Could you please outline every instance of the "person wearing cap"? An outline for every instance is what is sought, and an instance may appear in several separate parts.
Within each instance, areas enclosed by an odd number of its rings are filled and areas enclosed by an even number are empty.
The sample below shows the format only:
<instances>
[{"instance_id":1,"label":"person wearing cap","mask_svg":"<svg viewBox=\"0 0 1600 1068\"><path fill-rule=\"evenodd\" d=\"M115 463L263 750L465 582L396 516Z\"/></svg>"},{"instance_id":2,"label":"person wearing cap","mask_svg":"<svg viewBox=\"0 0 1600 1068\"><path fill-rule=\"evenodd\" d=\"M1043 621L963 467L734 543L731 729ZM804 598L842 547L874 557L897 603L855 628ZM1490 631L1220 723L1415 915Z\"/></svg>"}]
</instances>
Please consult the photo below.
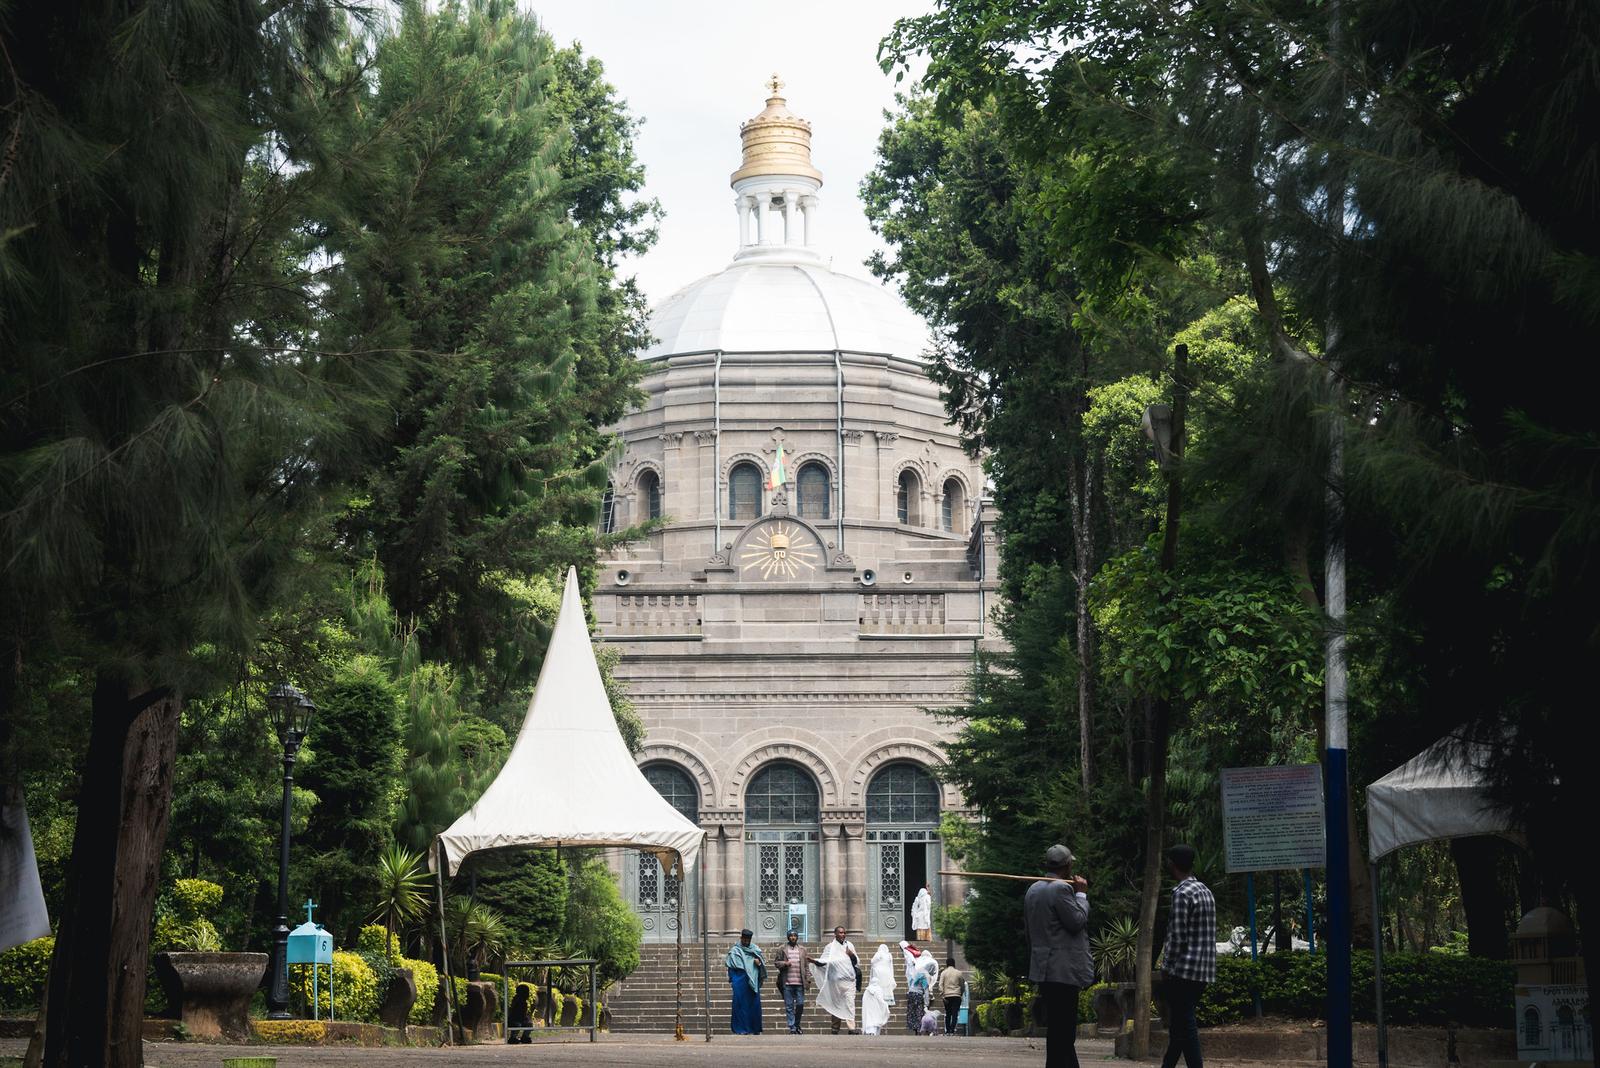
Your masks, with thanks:
<instances>
[{"instance_id":1,"label":"person wearing cap","mask_svg":"<svg viewBox=\"0 0 1600 1068\"><path fill-rule=\"evenodd\" d=\"M762 1030L760 991L766 979L766 968L761 949L752 944L753 932L749 929L743 929L740 934L740 942L731 948L725 959L730 984L733 992L730 1025L733 1034L760 1034Z\"/></svg>"},{"instance_id":2,"label":"person wearing cap","mask_svg":"<svg viewBox=\"0 0 1600 1068\"><path fill-rule=\"evenodd\" d=\"M1046 1068L1079 1068L1075 1048L1079 991L1093 983L1093 967L1087 931L1088 907L1086 879L1073 875L1074 854L1059 843L1046 850L1042 866L1052 877L1032 883L1024 896L1024 918L1030 944L1029 980L1038 985L1046 1023Z\"/></svg>"},{"instance_id":3,"label":"person wearing cap","mask_svg":"<svg viewBox=\"0 0 1600 1068\"><path fill-rule=\"evenodd\" d=\"M1173 1068L1181 1056L1188 1068L1202 1068L1202 1056L1195 1010L1207 984L1216 980L1216 909L1212 891L1193 876L1196 854L1194 847L1181 843L1166 850L1166 868L1176 884L1172 892L1166 939L1161 956L1161 987L1168 1006L1169 1042L1162 1061L1163 1068Z\"/></svg>"}]
</instances>

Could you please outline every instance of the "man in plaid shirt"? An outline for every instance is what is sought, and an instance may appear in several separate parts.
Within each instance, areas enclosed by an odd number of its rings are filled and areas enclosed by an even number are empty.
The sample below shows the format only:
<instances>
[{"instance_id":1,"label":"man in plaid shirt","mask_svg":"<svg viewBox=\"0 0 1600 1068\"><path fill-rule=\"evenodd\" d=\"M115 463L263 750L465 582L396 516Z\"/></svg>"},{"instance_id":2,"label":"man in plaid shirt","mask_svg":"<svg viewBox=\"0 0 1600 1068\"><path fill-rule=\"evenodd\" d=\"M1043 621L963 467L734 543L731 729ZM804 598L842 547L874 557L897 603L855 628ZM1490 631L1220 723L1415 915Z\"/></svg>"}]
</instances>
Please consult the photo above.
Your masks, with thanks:
<instances>
[{"instance_id":1,"label":"man in plaid shirt","mask_svg":"<svg viewBox=\"0 0 1600 1068\"><path fill-rule=\"evenodd\" d=\"M1162 955L1162 986L1168 1006L1169 1043L1162 1062L1163 1068L1174 1068L1181 1054L1187 1068L1202 1068L1202 1057L1195 1013L1206 984L1216 980L1216 904L1210 890L1192 875L1197 852L1191 846L1179 844L1168 849L1165 855L1169 872L1178 883L1173 889L1165 944Z\"/></svg>"}]
</instances>

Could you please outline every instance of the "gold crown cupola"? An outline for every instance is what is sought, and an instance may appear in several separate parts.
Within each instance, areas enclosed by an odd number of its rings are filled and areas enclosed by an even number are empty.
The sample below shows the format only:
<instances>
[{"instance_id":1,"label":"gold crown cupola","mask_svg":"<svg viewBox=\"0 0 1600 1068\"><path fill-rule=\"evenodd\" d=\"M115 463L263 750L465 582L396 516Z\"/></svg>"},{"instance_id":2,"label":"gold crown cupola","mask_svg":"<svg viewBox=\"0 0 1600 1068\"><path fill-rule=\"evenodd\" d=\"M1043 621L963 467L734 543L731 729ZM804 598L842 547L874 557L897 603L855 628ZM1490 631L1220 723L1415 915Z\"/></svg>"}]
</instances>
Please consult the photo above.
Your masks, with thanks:
<instances>
[{"instance_id":1,"label":"gold crown cupola","mask_svg":"<svg viewBox=\"0 0 1600 1068\"><path fill-rule=\"evenodd\" d=\"M783 83L775 73L767 83L770 93L761 113L741 124L742 162L730 178L739 222L739 248L735 260L758 259L819 262L824 258L817 249L819 210L818 194L823 176L811 163L811 124L790 111L782 94Z\"/></svg>"}]
</instances>

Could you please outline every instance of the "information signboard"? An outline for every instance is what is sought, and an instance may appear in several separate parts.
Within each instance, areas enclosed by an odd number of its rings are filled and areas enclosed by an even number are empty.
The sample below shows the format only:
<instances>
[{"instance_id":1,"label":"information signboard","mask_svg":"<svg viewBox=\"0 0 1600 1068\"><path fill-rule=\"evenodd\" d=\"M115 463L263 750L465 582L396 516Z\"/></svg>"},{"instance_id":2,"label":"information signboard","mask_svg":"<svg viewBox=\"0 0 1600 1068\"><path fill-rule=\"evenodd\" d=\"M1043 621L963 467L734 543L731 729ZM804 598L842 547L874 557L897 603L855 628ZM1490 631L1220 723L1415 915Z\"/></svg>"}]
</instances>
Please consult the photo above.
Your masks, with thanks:
<instances>
[{"instance_id":1,"label":"information signboard","mask_svg":"<svg viewBox=\"0 0 1600 1068\"><path fill-rule=\"evenodd\" d=\"M1221 775L1226 867L1229 873L1289 869L1318 868L1325 866L1324 812L1321 767L1315 764L1223 769Z\"/></svg>"}]
</instances>

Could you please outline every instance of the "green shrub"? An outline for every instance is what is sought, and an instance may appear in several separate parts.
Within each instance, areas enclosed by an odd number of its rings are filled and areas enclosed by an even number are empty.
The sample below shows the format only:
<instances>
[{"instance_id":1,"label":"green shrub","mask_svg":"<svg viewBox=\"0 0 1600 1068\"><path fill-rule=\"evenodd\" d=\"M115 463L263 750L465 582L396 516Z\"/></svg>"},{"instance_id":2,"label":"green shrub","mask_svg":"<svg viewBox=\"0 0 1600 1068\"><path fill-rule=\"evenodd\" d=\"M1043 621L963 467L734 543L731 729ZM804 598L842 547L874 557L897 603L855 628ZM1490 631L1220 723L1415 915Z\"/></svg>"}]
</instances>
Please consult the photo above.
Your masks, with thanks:
<instances>
[{"instance_id":1,"label":"green shrub","mask_svg":"<svg viewBox=\"0 0 1600 1068\"><path fill-rule=\"evenodd\" d=\"M1434 1025L1471 1021L1488 1026L1510 1026L1513 1019L1513 969L1508 962L1438 953L1397 953L1384 956L1384 991L1386 1018L1392 1023ZM1267 1015L1319 1020L1325 1014L1326 958L1322 953L1264 954L1256 963L1244 956L1219 958L1217 980L1207 986L1198 1011L1199 1023L1208 1026L1240 1020L1253 1013L1253 991L1259 991ZM1372 953L1356 952L1352 956L1355 1019L1370 1022L1375 1018Z\"/></svg>"},{"instance_id":2,"label":"green shrub","mask_svg":"<svg viewBox=\"0 0 1600 1068\"><path fill-rule=\"evenodd\" d=\"M182 919L190 921L210 918L223 899L224 890L221 885L202 879L177 879L173 884L172 897L174 908Z\"/></svg>"},{"instance_id":3,"label":"green shrub","mask_svg":"<svg viewBox=\"0 0 1600 1068\"><path fill-rule=\"evenodd\" d=\"M986 1031L997 1030L1002 1032L1007 1030L1006 1014L1009 1007L1015 1005L1026 1005L1031 1001L1031 997L1000 996L993 999L987 1003L978 1007L980 1029Z\"/></svg>"},{"instance_id":4,"label":"green shrub","mask_svg":"<svg viewBox=\"0 0 1600 1068\"><path fill-rule=\"evenodd\" d=\"M40 1006L54 948L54 937L47 936L22 944L0 953L0 1009L30 1012L37 1010Z\"/></svg>"},{"instance_id":5,"label":"green shrub","mask_svg":"<svg viewBox=\"0 0 1600 1068\"><path fill-rule=\"evenodd\" d=\"M336 951L333 955L333 982L336 999L333 1004L336 1019L361 1022L376 1022L384 990L380 988L378 977L369 962L356 952ZM292 966L291 978L300 995L300 1002L308 1007L311 1002L313 982L311 966ZM323 966L318 984L318 1005L321 1018L328 1019L330 1003L327 985L328 970Z\"/></svg>"},{"instance_id":6,"label":"green shrub","mask_svg":"<svg viewBox=\"0 0 1600 1068\"><path fill-rule=\"evenodd\" d=\"M431 1021L432 1012L439 985L439 975L435 966L429 962L415 959L401 958L395 966L411 969L417 990L417 999L410 1010L409 1021L414 1024L427 1024Z\"/></svg>"},{"instance_id":7,"label":"green shrub","mask_svg":"<svg viewBox=\"0 0 1600 1068\"><path fill-rule=\"evenodd\" d=\"M356 947L357 952L376 954L386 956L397 965L402 958L400 940L397 936L391 941L386 928L380 924L370 924L362 927L358 935Z\"/></svg>"}]
</instances>

